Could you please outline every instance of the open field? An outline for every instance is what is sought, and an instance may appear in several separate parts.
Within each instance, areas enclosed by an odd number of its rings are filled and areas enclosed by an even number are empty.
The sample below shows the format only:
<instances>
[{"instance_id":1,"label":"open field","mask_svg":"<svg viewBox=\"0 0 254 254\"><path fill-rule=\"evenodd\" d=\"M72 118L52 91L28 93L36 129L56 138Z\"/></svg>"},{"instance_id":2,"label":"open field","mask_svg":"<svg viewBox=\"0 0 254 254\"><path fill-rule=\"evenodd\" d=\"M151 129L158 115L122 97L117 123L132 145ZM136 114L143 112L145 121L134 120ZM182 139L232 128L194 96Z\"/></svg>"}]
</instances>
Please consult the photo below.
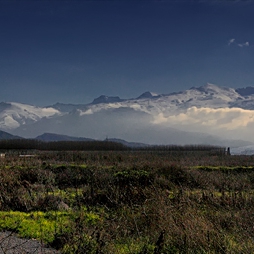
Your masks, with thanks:
<instances>
[{"instance_id":1,"label":"open field","mask_svg":"<svg viewBox=\"0 0 254 254\"><path fill-rule=\"evenodd\" d=\"M39 240L63 253L134 253L138 254L167 253L254 253L254 156L229 156L209 152L195 151L142 151L61 151L34 151L34 156L27 156L19 157L19 153L26 151L8 151L5 157L0 159L0 228L17 234L21 237Z\"/></svg>"}]
</instances>

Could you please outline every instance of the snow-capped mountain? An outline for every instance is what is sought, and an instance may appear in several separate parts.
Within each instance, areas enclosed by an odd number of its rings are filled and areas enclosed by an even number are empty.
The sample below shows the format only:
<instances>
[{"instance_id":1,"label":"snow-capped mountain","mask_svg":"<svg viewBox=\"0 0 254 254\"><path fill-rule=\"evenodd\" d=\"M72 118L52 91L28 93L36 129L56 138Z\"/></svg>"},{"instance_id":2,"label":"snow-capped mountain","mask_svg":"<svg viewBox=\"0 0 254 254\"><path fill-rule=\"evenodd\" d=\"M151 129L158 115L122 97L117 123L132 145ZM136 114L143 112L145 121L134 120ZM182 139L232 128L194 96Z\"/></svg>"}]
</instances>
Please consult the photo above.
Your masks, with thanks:
<instances>
[{"instance_id":1,"label":"snow-capped mountain","mask_svg":"<svg viewBox=\"0 0 254 254\"><path fill-rule=\"evenodd\" d=\"M174 112L179 112L186 111L186 109L193 107L202 108L200 107L218 108L237 107L237 105L242 108L243 102L248 100L250 98L245 98L238 93L232 88L227 88L219 87L212 84L208 84L199 88L193 87L188 90L180 92L163 95L154 95L148 91L135 99L123 100L121 102L119 97L119 101L114 102L110 101L110 102L93 103L79 112L81 115L85 114L89 114L103 110L107 109L128 108L154 115L162 113L167 114ZM254 106L254 99L252 103Z\"/></svg>"},{"instance_id":2,"label":"snow-capped mountain","mask_svg":"<svg viewBox=\"0 0 254 254\"><path fill-rule=\"evenodd\" d=\"M2 102L0 104L0 128L3 130L12 130L22 126L36 122L45 117L47 117L46 118L62 114L57 110L53 108L42 108L24 104L11 102L8 103Z\"/></svg>"},{"instance_id":3,"label":"snow-capped mountain","mask_svg":"<svg viewBox=\"0 0 254 254\"><path fill-rule=\"evenodd\" d=\"M18 103L0 103L0 129L9 131L13 134L25 137L34 137L46 132L74 136L86 137L98 139L105 139L106 136L128 140L133 140L137 142L155 144L167 144L172 143L179 144L202 143L218 144L219 140L244 140L245 142L237 142L242 145L251 144L247 142L254 142L254 138L252 132L254 125L254 92L250 87L246 90L221 87L211 84L207 84L200 87L193 87L184 91L166 94L155 94L150 92L146 92L136 98L126 99L122 99L116 96L101 96L97 98L92 102L88 104L69 104L57 103L51 106L42 108Z\"/></svg>"}]
</instances>

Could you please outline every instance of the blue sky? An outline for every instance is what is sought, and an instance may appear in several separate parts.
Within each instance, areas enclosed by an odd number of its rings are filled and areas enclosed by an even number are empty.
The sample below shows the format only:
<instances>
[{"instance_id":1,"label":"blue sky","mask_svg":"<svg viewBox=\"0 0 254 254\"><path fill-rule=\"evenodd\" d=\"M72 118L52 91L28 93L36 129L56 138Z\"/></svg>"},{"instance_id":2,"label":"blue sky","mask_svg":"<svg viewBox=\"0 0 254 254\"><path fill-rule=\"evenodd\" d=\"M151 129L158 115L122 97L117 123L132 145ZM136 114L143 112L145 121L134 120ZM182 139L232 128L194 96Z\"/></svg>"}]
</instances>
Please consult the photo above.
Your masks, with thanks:
<instances>
[{"instance_id":1,"label":"blue sky","mask_svg":"<svg viewBox=\"0 0 254 254\"><path fill-rule=\"evenodd\" d=\"M53 104L57 102L70 103L87 103L102 94L127 98L138 97L142 92L149 91L159 93L168 93L187 89L193 86L201 86L209 82L217 85L237 88L238 87L254 86L254 2L250 0L200 0L172 1L168 0L110 1L50 1L0 0L0 59L0 84L1 88L0 101L13 101L43 106Z\"/></svg>"}]
</instances>

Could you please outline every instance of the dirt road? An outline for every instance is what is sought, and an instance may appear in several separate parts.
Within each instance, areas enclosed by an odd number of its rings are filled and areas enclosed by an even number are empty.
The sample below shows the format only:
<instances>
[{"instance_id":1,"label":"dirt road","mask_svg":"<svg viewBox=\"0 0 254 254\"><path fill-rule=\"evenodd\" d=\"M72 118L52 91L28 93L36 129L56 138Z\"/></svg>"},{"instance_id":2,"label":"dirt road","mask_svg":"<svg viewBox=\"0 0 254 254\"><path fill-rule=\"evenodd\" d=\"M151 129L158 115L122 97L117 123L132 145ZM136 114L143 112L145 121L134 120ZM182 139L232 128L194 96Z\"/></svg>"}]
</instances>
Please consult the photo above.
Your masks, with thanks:
<instances>
[{"instance_id":1,"label":"dirt road","mask_svg":"<svg viewBox=\"0 0 254 254\"><path fill-rule=\"evenodd\" d=\"M60 252L50 248L48 248L41 243L40 241L28 239L23 239L18 237L14 234L10 232L0 232L0 254L60 254Z\"/></svg>"}]
</instances>

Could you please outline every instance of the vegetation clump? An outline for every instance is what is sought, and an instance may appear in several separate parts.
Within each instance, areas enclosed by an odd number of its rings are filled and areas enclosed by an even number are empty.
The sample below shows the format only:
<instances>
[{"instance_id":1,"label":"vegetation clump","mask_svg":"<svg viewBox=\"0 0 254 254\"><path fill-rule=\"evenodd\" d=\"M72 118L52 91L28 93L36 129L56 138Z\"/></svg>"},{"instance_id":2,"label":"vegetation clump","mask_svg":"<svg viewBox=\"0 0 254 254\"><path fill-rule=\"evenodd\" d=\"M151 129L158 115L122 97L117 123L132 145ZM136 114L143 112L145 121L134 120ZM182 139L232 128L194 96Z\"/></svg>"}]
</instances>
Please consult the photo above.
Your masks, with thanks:
<instances>
[{"instance_id":1,"label":"vegetation clump","mask_svg":"<svg viewBox=\"0 0 254 254\"><path fill-rule=\"evenodd\" d=\"M11 151L0 163L0 229L11 231L22 237L38 239L59 250L63 253L124 253L150 254L167 253L254 253L253 233L254 185L254 156L230 156L220 153L214 154L209 149L205 151L196 150L192 152L181 149L176 150L156 150L123 151L37 151L36 157L29 158L17 157L17 151Z\"/></svg>"}]
</instances>

